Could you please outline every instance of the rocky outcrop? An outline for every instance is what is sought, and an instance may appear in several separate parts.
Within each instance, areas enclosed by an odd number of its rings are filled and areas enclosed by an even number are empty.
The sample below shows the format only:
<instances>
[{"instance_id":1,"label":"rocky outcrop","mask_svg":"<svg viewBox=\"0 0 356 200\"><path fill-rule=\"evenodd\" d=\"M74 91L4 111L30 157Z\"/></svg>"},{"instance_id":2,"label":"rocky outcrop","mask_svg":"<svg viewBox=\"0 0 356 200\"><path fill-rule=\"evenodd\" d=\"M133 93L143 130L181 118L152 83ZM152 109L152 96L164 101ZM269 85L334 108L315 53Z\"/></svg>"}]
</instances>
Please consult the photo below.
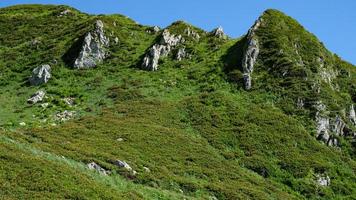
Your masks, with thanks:
<instances>
[{"instance_id":1,"label":"rocky outcrop","mask_svg":"<svg viewBox=\"0 0 356 200\"><path fill-rule=\"evenodd\" d=\"M252 87L252 73L254 69L255 64L260 51L259 42L255 32L259 27L263 21L260 17L251 28L250 28L246 37L247 41L246 47L245 47L242 61L242 65L244 81L244 85L246 90L250 90Z\"/></svg>"},{"instance_id":2,"label":"rocky outcrop","mask_svg":"<svg viewBox=\"0 0 356 200\"><path fill-rule=\"evenodd\" d=\"M189 37L191 37L196 40L200 40L200 36L197 32L193 30L189 27L185 29L184 33Z\"/></svg>"},{"instance_id":3,"label":"rocky outcrop","mask_svg":"<svg viewBox=\"0 0 356 200\"><path fill-rule=\"evenodd\" d=\"M356 115L354 107L354 105L351 105L350 108L349 112L349 116L348 116L351 123L356 126Z\"/></svg>"},{"instance_id":4,"label":"rocky outcrop","mask_svg":"<svg viewBox=\"0 0 356 200\"><path fill-rule=\"evenodd\" d=\"M222 39L227 39L227 36L224 32L223 28L221 26L217 28L212 31L211 34L216 37Z\"/></svg>"},{"instance_id":5,"label":"rocky outcrop","mask_svg":"<svg viewBox=\"0 0 356 200\"><path fill-rule=\"evenodd\" d=\"M58 16L61 17L66 16L73 13L72 12L72 11L68 9L64 9L66 10L61 11Z\"/></svg>"},{"instance_id":6,"label":"rocky outcrop","mask_svg":"<svg viewBox=\"0 0 356 200\"><path fill-rule=\"evenodd\" d=\"M37 67L32 71L32 75L29 79L30 84L36 86L47 83L51 77L51 69L50 65L49 65L45 64L47 65L42 65L38 67Z\"/></svg>"},{"instance_id":7,"label":"rocky outcrop","mask_svg":"<svg viewBox=\"0 0 356 200\"><path fill-rule=\"evenodd\" d=\"M89 169L94 170L98 172L103 175L108 175L108 172L99 165L97 163L93 162L88 164L87 165L87 166Z\"/></svg>"},{"instance_id":8,"label":"rocky outcrop","mask_svg":"<svg viewBox=\"0 0 356 200\"><path fill-rule=\"evenodd\" d=\"M55 119L58 121L64 122L69 120L73 118L75 118L73 117L77 114L76 113L75 111L71 111L65 110L65 111L58 113L55 115Z\"/></svg>"},{"instance_id":9,"label":"rocky outcrop","mask_svg":"<svg viewBox=\"0 0 356 200\"><path fill-rule=\"evenodd\" d=\"M180 48L177 53L176 55L176 59L179 61L180 61L187 57L187 52L186 54L185 48Z\"/></svg>"},{"instance_id":10,"label":"rocky outcrop","mask_svg":"<svg viewBox=\"0 0 356 200\"><path fill-rule=\"evenodd\" d=\"M133 170L131 166L124 161L118 160L117 159L114 163L114 165L119 166L117 167L123 168L130 172L134 175L135 175L138 173L134 170Z\"/></svg>"},{"instance_id":11,"label":"rocky outcrop","mask_svg":"<svg viewBox=\"0 0 356 200\"><path fill-rule=\"evenodd\" d=\"M143 60L142 67L143 69L151 71L154 71L158 70L158 63L160 58L163 57L167 56L172 50L175 47L180 43L184 41L184 40L181 35L176 36L172 34L167 30L167 29L163 31L161 38L158 44L153 45L148 51Z\"/></svg>"},{"instance_id":12,"label":"rocky outcrop","mask_svg":"<svg viewBox=\"0 0 356 200\"><path fill-rule=\"evenodd\" d=\"M316 118L317 139L323 142L327 145L330 146L335 146L333 147L339 146L339 142L337 138L338 137L346 137L351 136L355 138L355 136L352 132L352 131L345 122L338 114L334 118L330 118L326 109L326 106L321 102L317 102L315 106L313 106L317 109Z\"/></svg>"},{"instance_id":13,"label":"rocky outcrop","mask_svg":"<svg viewBox=\"0 0 356 200\"><path fill-rule=\"evenodd\" d=\"M30 97L27 101L29 104L35 104L39 102L43 101L43 100L45 96L45 92L42 90L40 90L38 91Z\"/></svg>"},{"instance_id":14,"label":"rocky outcrop","mask_svg":"<svg viewBox=\"0 0 356 200\"><path fill-rule=\"evenodd\" d=\"M317 174L316 176L316 180L315 180L317 185L325 187L330 185L331 181L329 176L322 174Z\"/></svg>"},{"instance_id":15,"label":"rocky outcrop","mask_svg":"<svg viewBox=\"0 0 356 200\"><path fill-rule=\"evenodd\" d=\"M77 69L84 69L91 68L95 67L98 63L102 62L108 55L108 53L106 49L109 45L109 39L105 35L103 22L101 20L97 20L95 24L95 29L86 34L81 49L77 58L75 59L73 67Z\"/></svg>"}]
</instances>

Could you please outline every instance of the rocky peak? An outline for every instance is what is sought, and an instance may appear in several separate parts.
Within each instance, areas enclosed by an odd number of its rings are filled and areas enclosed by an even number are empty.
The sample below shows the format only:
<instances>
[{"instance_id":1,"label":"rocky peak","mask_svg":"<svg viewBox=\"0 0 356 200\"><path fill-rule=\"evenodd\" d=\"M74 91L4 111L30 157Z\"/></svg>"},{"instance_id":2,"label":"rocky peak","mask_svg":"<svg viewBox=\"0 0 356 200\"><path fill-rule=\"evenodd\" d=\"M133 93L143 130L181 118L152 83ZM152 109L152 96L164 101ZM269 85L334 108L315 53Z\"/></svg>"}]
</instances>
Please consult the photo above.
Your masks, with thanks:
<instances>
[{"instance_id":1,"label":"rocky peak","mask_svg":"<svg viewBox=\"0 0 356 200\"><path fill-rule=\"evenodd\" d=\"M259 43L258 39L255 33L255 32L260 26L263 20L261 16L251 28L250 28L246 37L247 41L244 51L243 59L242 61L242 65L244 81L244 85L246 90L250 90L252 87L252 73L254 69L254 66L257 60L258 55L260 50Z\"/></svg>"},{"instance_id":2,"label":"rocky peak","mask_svg":"<svg viewBox=\"0 0 356 200\"><path fill-rule=\"evenodd\" d=\"M103 61L107 56L108 54L106 49L109 45L109 38L105 36L104 26L103 22L101 20L97 20L95 24L95 29L87 33L85 37L80 51L78 56L75 60L74 64L74 68L79 69L93 68L94 67L99 63Z\"/></svg>"},{"instance_id":3,"label":"rocky peak","mask_svg":"<svg viewBox=\"0 0 356 200\"><path fill-rule=\"evenodd\" d=\"M217 37L218 38L222 39L226 39L227 37L227 36L224 32L223 27L219 26L219 27L215 29L210 33L213 35Z\"/></svg>"}]
</instances>

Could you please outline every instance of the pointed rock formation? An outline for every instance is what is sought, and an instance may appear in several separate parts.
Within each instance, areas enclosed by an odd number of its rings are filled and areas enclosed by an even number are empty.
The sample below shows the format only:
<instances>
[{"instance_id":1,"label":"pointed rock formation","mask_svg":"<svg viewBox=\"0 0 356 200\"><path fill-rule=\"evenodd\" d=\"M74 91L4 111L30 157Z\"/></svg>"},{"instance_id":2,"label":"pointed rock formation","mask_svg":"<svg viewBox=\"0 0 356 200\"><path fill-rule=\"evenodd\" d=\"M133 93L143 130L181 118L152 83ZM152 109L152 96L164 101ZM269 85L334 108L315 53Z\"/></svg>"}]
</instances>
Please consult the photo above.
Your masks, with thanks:
<instances>
[{"instance_id":1,"label":"pointed rock formation","mask_svg":"<svg viewBox=\"0 0 356 200\"><path fill-rule=\"evenodd\" d=\"M42 65L38 67L37 67L32 71L32 75L29 79L30 84L36 86L47 83L51 77L51 69L50 65Z\"/></svg>"},{"instance_id":2,"label":"pointed rock formation","mask_svg":"<svg viewBox=\"0 0 356 200\"><path fill-rule=\"evenodd\" d=\"M152 46L148 51L146 55L143 60L142 67L142 68L150 71L154 71L158 70L158 63L160 58L168 55L174 47L175 47L180 43L184 41L184 40L181 35L176 36L172 34L166 29L163 32L159 43Z\"/></svg>"},{"instance_id":3,"label":"pointed rock formation","mask_svg":"<svg viewBox=\"0 0 356 200\"><path fill-rule=\"evenodd\" d=\"M227 39L227 36L224 32L223 28L221 26L217 28L212 31L211 34L217 37L218 38L223 39Z\"/></svg>"},{"instance_id":4,"label":"pointed rock formation","mask_svg":"<svg viewBox=\"0 0 356 200\"><path fill-rule=\"evenodd\" d=\"M259 42L255 32L259 27L260 26L262 21L264 21L260 17L250 29L246 37L247 39L247 44L245 48L242 63L243 74L244 80L244 85L246 90L250 90L252 87L252 73L254 69L254 66L256 62L260 50L259 46Z\"/></svg>"},{"instance_id":5,"label":"pointed rock formation","mask_svg":"<svg viewBox=\"0 0 356 200\"><path fill-rule=\"evenodd\" d=\"M73 67L77 69L84 69L91 68L95 67L98 63L102 62L107 56L107 52L106 47L110 46L109 45L109 39L105 35L103 22L101 20L97 20L95 24L95 29L87 34L84 39L81 49L77 58L75 59Z\"/></svg>"}]
</instances>

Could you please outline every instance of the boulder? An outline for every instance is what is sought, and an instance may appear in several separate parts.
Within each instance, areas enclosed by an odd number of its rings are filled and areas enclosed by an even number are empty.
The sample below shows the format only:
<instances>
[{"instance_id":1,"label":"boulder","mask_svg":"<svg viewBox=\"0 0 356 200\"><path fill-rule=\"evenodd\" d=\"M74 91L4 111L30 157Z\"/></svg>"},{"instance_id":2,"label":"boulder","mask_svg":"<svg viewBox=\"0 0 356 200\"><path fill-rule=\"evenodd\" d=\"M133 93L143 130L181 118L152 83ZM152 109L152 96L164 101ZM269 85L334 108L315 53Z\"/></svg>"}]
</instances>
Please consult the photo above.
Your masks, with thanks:
<instances>
[{"instance_id":1,"label":"boulder","mask_svg":"<svg viewBox=\"0 0 356 200\"><path fill-rule=\"evenodd\" d=\"M184 41L184 40L181 35L176 36L172 34L166 29L167 30L164 30L161 36L161 38L158 44L154 44L148 51L145 56L141 65L143 69L151 71L155 71L158 70L158 66L159 60L162 57L168 56L168 55L172 50L175 47L179 44Z\"/></svg>"},{"instance_id":2,"label":"boulder","mask_svg":"<svg viewBox=\"0 0 356 200\"><path fill-rule=\"evenodd\" d=\"M97 64L102 62L108 55L106 48L107 47L109 46L109 39L105 35L103 22L101 20L97 20L95 24L95 29L92 31L86 34L81 49L77 58L75 59L73 67L77 69L83 69L92 68L96 66Z\"/></svg>"},{"instance_id":3,"label":"boulder","mask_svg":"<svg viewBox=\"0 0 356 200\"><path fill-rule=\"evenodd\" d=\"M29 79L30 84L36 86L47 83L51 77L51 69L50 65L49 65L45 64L47 65L42 65L38 67L37 67L32 71L32 75Z\"/></svg>"},{"instance_id":4,"label":"boulder","mask_svg":"<svg viewBox=\"0 0 356 200\"><path fill-rule=\"evenodd\" d=\"M45 96L45 92L41 90L38 91L30 97L27 101L29 104L35 104L39 102L43 101L43 100Z\"/></svg>"},{"instance_id":5,"label":"boulder","mask_svg":"<svg viewBox=\"0 0 356 200\"><path fill-rule=\"evenodd\" d=\"M256 21L254 25L250 28L246 37L247 39L247 43L244 50L244 53L242 61L242 65L244 81L245 89L249 91L252 87L252 73L254 69L254 66L256 62L260 51L258 38L256 36L255 31L259 28L260 24L261 26L262 18L261 18Z\"/></svg>"},{"instance_id":6,"label":"boulder","mask_svg":"<svg viewBox=\"0 0 356 200\"><path fill-rule=\"evenodd\" d=\"M132 175L136 175L137 173L136 171L131 168L131 166L124 161L118 160L117 159L114 163L114 165L119 166L117 167L123 168L132 173Z\"/></svg>"},{"instance_id":7,"label":"boulder","mask_svg":"<svg viewBox=\"0 0 356 200\"><path fill-rule=\"evenodd\" d=\"M95 170L101 174L106 175L108 175L108 172L100 166L94 162L90 162L92 163L87 164L87 167L92 170Z\"/></svg>"}]
</instances>

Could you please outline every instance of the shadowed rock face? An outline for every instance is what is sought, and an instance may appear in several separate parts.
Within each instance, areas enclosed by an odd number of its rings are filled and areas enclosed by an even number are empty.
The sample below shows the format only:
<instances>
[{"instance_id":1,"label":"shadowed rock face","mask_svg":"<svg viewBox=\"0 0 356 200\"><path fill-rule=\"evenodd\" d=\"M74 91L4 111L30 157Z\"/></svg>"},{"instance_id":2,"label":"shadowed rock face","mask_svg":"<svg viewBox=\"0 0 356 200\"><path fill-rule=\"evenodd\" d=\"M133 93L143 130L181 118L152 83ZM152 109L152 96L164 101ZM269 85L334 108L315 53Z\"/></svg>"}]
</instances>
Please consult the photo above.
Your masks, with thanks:
<instances>
[{"instance_id":1,"label":"shadowed rock face","mask_svg":"<svg viewBox=\"0 0 356 200\"><path fill-rule=\"evenodd\" d=\"M98 63L102 62L107 56L108 55L106 49L109 45L109 40L105 35L104 29L104 25L102 21L98 20L95 25L95 30L94 30L90 32L85 36L84 41L79 54L74 63L74 68L79 69L84 69L91 68L95 67Z\"/></svg>"},{"instance_id":2,"label":"shadowed rock face","mask_svg":"<svg viewBox=\"0 0 356 200\"><path fill-rule=\"evenodd\" d=\"M262 19L260 17L250 29L248 32L247 37L247 45L245 49L243 58L242 62L242 66L244 79L244 85L246 90L250 90L252 86L252 73L254 69L254 66L258 56L259 52L259 42L255 34L255 32L259 27L261 25Z\"/></svg>"},{"instance_id":3,"label":"shadowed rock face","mask_svg":"<svg viewBox=\"0 0 356 200\"><path fill-rule=\"evenodd\" d=\"M32 75L29 79L30 84L36 86L47 83L51 77L51 67L48 65L42 65L38 67L37 67L33 70Z\"/></svg>"}]
</instances>

